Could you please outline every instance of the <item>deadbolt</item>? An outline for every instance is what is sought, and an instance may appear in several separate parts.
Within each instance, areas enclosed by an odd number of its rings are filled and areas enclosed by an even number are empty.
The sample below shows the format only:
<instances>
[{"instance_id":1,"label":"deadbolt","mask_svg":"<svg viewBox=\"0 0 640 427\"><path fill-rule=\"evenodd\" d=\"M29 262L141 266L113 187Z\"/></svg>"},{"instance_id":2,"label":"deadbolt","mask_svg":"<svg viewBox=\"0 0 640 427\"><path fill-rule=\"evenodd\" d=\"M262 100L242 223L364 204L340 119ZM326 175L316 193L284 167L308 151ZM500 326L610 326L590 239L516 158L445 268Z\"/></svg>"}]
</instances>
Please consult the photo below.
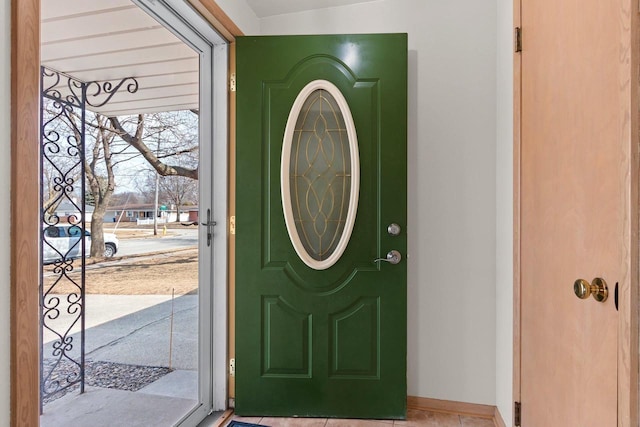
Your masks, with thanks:
<instances>
[{"instance_id":1,"label":"deadbolt","mask_svg":"<svg viewBox=\"0 0 640 427\"><path fill-rule=\"evenodd\" d=\"M397 236L400 235L401 231L401 226L395 223L393 223L389 225L387 229L389 235L393 236Z\"/></svg>"},{"instance_id":2,"label":"deadbolt","mask_svg":"<svg viewBox=\"0 0 640 427\"><path fill-rule=\"evenodd\" d=\"M583 299L588 298L591 294L599 302L605 302L608 297L608 288L605 280L601 278L594 278L591 284L583 279L579 279L574 282L574 292L578 298Z\"/></svg>"}]
</instances>

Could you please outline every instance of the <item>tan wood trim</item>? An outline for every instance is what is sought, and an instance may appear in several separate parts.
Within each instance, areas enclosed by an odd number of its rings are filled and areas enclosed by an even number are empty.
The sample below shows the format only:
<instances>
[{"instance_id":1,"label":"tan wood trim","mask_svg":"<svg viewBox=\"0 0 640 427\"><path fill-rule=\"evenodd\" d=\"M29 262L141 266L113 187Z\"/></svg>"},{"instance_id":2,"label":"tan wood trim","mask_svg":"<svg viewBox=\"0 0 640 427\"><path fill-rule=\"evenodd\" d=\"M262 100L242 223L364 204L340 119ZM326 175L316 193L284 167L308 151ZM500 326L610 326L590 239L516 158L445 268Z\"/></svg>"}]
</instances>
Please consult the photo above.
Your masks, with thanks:
<instances>
[{"instance_id":1,"label":"tan wood trim","mask_svg":"<svg viewBox=\"0 0 640 427\"><path fill-rule=\"evenodd\" d=\"M229 118L229 174L228 178L229 186L229 194L228 203L230 216L236 216L236 109L236 93L229 91L229 106L228 110ZM235 234L229 234L228 265L228 333L228 345L229 359L235 358L235 255L236 239ZM236 72L236 66L235 43L229 44L229 77ZM228 398L235 398L235 376L229 376L228 385Z\"/></svg>"},{"instance_id":2,"label":"tan wood trim","mask_svg":"<svg viewBox=\"0 0 640 427\"><path fill-rule=\"evenodd\" d=\"M506 427L506 424L502 417L502 416L498 408L496 406L494 414L493 419L495 426L496 427Z\"/></svg>"},{"instance_id":3,"label":"tan wood trim","mask_svg":"<svg viewBox=\"0 0 640 427\"><path fill-rule=\"evenodd\" d=\"M233 42L237 36L242 36L243 33L233 21L214 0L189 0L189 2L204 18L208 20L219 33L229 42Z\"/></svg>"},{"instance_id":4,"label":"tan wood trim","mask_svg":"<svg viewBox=\"0 0 640 427\"><path fill-rule=\"evenodd\" d=\"M638 143L640 139L640 118L637 113L640 109L640 3L632 0L631 25L631 46L629 50L632 54L631 63L631 105L629 109L631 113L631 127L630 148L632 157L630 178L631 182L631 231L630 235L631 261L629 303L624 309L627 316L628 339L624 341L618 365L628 360L628 372L619 372L619 377L628 378L629 382L625 388L629 390L629 396L625 399L629 404L628 412L629 416L629 426L640 426L640 350L640 284L640 147Z\"/></svg>"},{"instance_id":5,"label":"tan wood trim","mask_svg":"<svg viewBox=\"0 0 640 427\"><path fill-rule=\"evenodd\" d=\"M226 424L226 422L230 420L233 415L233 411L232 409L228 409L216 420L212 427L220 427Z\"/></svg>"},{"instance_id":6,"label":"tan wood trim","mask_svg":"<svg viewBox=\"0 0 640 427\"><path fill-rule=\"evenodd\" d=\"M491 405L476 404L461 402L435 399L422 397L408 396L407 399L407 408L416 410L436 412L463 415L484 418L493 419L496 411L496 407Z\"/></svg>"},{"instance_id":7,"label":"tan wood trim","mask_svg":"<svg viewBox=\"0 0 640 427\"><path fill-rule=\"evenodd\" d=\"M620 106L621 116L628 117L629 123L623 129L620 136L629 143L627 147L630 158L630 169L620 184L630 189L627 202L629 215L626 220L630 222L626 245L629 252L630 265L627 266L626 277L621 277L619 293L618 352L618 426L623 427L639 426L638 378L639 359L638 350L638 338L639 268L640 239L639 234L639 178L640 158L638 152L640 139L638 110L639 106L640 53L639 30L640 22L638 1L621 2L620 21L622 30L619 50L623 56L620 59L620 90L629 90L629 104Z\"/></svg>"},{"instance_id":8,"label":"tan wood trim","mask_svg":"<svg viewBox=\"0 0 640 427\"><path fill-rule=\"evenodd\" d=\"M513 215L513 323L513 401L520 401L521 397L520 387L521 381L521 343L520 339L521 333L521 323L520 304L521 300L520 287L521 282L520 271L521 262L520 257L521 252L520 245L520 225L521 155L521 77L522 53L514 52L513 61L513 94L514 98L513 103ZM521 27L521 0L514 0L513 7L513 19L514 23L513 27Z\"/></svg>"},{"instance_id":9,"label":"tan wood trim","mask_svg":"<svg viewBox=\"0 0 640 427\"><path fill-rule=\"evenodd\" d=\"M39 121L39 83L40 5L39 0L12 0L11 5L11 126L12 130L11 141L11 296L11 375L11 425L15 427L26 426L31 427L39 425L39 314L38 293L39 275L37 266L39 262Z\"/></svg>"}]
</instances>

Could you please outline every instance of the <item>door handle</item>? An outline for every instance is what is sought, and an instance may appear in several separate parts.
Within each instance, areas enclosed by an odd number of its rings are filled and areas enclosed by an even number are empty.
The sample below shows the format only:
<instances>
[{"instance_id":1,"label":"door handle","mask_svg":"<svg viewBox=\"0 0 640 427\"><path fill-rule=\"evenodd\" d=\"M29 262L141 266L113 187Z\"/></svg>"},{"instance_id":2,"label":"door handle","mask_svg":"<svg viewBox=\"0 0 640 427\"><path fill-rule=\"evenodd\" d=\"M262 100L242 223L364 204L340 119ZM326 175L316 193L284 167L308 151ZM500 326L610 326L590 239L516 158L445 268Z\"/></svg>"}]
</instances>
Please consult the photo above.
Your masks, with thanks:
<instances>
[{"instance_id":1,"label":"door handle","mask_svg":"<svg viewBox=\"0 0 640 427\"><path fill-rule=\"evenodd\" d=\"M583 279L579 279L574 282L574 292L578 298L582 299L586 299L591 295L599 302L605 302L608 297L608 288L605 280L601 278L594 278L591 284Z\"/></svg>"},{"instance_id":2,"label":"door handle","mask_svg":"<svg viewBox=\"0 0 640 427\"><path fill-rule=\"evenodd\" d=\"M213 233L213 228L216 224L216 222L211 219L211 210L207 208L207 221L200 224L207 227L207 246L211 246L211 244Z\"/></svg>"},{"instance_id":3,"label":"door handle","mask_svg":"<svg viewBox=\"0 0 640 427\"><path fill-rule=\"evenodd\" d=\"M391 251L387 253L386 258L380 258L374 259L374 263L383 261L392 264L399 264L402 259L401 253L396 250L391 250Z\"/></svg>"}]
</instances>

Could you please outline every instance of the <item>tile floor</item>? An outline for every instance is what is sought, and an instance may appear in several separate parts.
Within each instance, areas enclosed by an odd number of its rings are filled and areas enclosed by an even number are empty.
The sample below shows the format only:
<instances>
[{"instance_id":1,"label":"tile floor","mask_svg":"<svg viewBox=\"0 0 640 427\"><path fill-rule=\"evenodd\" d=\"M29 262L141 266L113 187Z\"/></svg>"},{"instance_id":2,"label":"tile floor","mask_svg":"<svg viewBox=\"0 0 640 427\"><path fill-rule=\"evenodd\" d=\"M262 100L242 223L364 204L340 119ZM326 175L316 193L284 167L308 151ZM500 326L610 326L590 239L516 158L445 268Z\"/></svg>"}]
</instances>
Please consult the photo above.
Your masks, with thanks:
<instances>
[{"instance_id":1,"label":"tile floor","mask_svg":"<svg viewBox=\"0 0 640 427\"><path fill-rule=\"evenodd\" d=\"M493 421L489 419L477 418L452 414L446 414L414 410L408 410L407 416L407 420L403 421L381 420L362 420L291 418L251 417L244 417L234 416L230 419L272 427L390 427L394 426L405 427L495 427Z\"/></svg>"}]
</instances>

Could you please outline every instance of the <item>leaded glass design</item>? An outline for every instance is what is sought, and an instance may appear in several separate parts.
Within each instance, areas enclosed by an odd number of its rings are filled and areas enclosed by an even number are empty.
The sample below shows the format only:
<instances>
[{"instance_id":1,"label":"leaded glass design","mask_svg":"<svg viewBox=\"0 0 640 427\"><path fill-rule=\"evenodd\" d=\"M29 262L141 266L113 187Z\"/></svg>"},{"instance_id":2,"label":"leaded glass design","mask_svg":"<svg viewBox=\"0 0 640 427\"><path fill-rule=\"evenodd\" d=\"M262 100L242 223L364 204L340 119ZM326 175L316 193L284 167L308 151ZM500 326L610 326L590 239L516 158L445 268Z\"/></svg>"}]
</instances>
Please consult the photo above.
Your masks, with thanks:
<instances>
[{"instance_id":1,"label":"leaded glass design","mask_svg":"<svg viewBox=\"0 0 640 427\"><path fill-rule=\"evenodd\" d=\"M283 203L289 233L296 250L306 264L314 268L323 269L335 263L346 247L355 218L355 209L357 205L358 175L354 178L354 169L359 173L357 146L352 118L342 94L331 83L319 81L307 93L303 90L290 115L284 145L283 162Z\"/></svg>"},{"instance_id":2,"label":"leaded glass design","mask_svg":"<svg viewBox=\"0 0 640 427\"><path fill-rule=\"evenodd\" d=\"M290 189L292 196L292 208L297 231L305 250L315 260L322 261L332 254L338 243L345 226L351 182L350 153L346 128L343 116L333 96L325 90L319 89L312 92L303 105L294 130L290 168Z\"/></svg>"}]
</instances>

